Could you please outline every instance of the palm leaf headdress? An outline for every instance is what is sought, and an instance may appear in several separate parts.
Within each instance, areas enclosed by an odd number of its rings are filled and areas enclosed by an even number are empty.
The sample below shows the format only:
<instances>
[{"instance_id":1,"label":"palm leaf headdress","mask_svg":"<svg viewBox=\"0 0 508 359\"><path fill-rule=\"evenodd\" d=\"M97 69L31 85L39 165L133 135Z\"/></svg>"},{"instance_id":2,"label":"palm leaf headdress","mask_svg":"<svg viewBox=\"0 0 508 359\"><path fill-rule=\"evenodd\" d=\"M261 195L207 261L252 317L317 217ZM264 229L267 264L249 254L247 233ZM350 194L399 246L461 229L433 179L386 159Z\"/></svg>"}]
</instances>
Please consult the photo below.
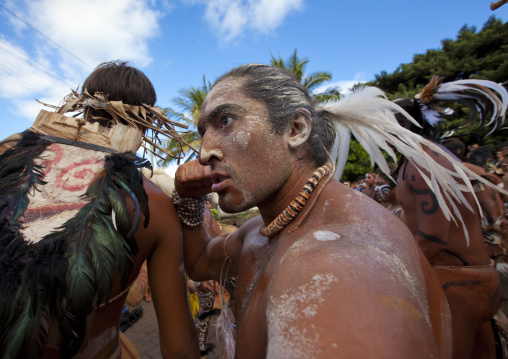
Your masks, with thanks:
<instances>
[{"instance_id":1,"label":"palm leaf headdress","mask_svg":"<svg viewBox=\"0 0 508 359\"><path fill-rule=\"evenodd\" d=\"M175 127L187 129L187 125L171 120L167 117L162 109L156 106L150 106L145 104L139 105L141 106L125 104L121 101L112 101L108 100L108 95L98 92L92 95L85 90L82 94L73 91L65 97L61 106L55 106L44 103L44 105L55 109L58 114L75 113L73 117L86 116L89 109L102 110L108 113L109 117L92 117L93 120L99 120L106 121L114 125L124 121L130 126L142 127L147 129L146 134L143 134L143 143L141 146L147 151L165 160L169 157L176 157L159 145L162 143L160 136L172 139L186 145L197 153L197 149L190 144L176 131ZM161 152L167 157L162 157ZM82 125L86 121L82 119Z\"/></svg>"}]
</instances>

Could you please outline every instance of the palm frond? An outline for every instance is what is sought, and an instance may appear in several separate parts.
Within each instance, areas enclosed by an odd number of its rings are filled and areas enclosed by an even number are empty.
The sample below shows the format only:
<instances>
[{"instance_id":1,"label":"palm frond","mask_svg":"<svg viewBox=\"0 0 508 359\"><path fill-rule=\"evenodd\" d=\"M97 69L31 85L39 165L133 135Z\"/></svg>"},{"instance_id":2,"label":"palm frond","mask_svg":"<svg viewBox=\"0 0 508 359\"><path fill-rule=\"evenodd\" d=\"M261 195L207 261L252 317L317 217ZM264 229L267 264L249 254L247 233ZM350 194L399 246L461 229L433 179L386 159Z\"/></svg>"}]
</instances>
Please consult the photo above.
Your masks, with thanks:
<instances>
[{"instance_id":1,"label":"palm frond","mask_svg":"<svg viewBox=\"0 0 508 359\"><path fill-rule=\"evenodd\" d=\"M323 83L323 82L330 81L333 75L329 72L315 72L313 73L305 76L303 83L303 85L307 90L311 90L317 86Z\"/></svg>"}]
</instances>

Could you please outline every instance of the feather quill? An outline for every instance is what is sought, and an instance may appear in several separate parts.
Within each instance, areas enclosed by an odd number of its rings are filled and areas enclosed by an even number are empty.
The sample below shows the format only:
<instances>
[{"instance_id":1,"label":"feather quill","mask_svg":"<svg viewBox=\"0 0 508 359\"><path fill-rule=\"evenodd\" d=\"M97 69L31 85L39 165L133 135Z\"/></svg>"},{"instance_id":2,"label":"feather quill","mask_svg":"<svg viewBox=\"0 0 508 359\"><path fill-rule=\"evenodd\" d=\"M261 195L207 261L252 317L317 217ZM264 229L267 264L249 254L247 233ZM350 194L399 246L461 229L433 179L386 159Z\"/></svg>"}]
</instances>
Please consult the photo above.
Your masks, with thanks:
<instances>
[{"instance_id":1,"label":"feather quill","mask_svg":"<svg viewBox=\"0 0 508 359\"><path fill-rule=\"evenodd\" d=\"M468 234L459 211L455 203L462 203L472 210L462 192L469 192L475 194L468 178L474 178L486 185L500 190L496 186L472 172L454 159L436 144L400 126L395 116L399 112L415 125L421 127L404 109L387 99L385 94L379 89L372 87L364 87L339 100L326 103L319 108L333 121L337 134L334 146L339 147L339 154L335 159L337 168L336 175L342 174L348 149L346 147L349 143L347 138L344 134L352 133L369 155L373 165L377 164L382 171L391 177L388 164L380 149L387 151L396 163L397 159L392 147L415 165L422 177L434 194L447 220L458 220L462 224L469 245ZM444 157L454 165L454 171L447 169L436 162L424 151L424 146ZM479 209L479 204L475 195L474 197ZM342 145L338 141L345 141ZM461 179L465 184L460 184Z\"/></svg>"}]
</instances>

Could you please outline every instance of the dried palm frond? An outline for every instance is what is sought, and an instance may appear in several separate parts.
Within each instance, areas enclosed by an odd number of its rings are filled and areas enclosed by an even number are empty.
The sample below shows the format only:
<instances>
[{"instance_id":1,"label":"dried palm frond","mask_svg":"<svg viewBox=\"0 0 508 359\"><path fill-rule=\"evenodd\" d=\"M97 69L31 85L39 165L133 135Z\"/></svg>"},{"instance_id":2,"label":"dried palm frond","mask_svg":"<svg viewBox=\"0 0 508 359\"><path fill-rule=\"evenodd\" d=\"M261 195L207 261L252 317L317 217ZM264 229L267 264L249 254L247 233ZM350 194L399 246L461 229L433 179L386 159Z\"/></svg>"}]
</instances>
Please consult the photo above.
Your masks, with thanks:
<instances>
[{"instance_id":1,"label":"dried palm frond","mask_svg":"<svg viewBox=\"0 0 508 359\"><path fill-rule=\"evenodd\" d=\"M77 112L72 117L86 117L87 111L91 108L105 111L111 117L92 117L93 120L103 120L115 125L123 121L133 127L146 128L147 130L143 136L143 141L142 148L165 160L168 156L175 158L175 156L160 146L162 142L159 136L163 136L185 144L197 153L197 149L190 144L176 131L175 127L187 129L188 126L171 120L167 117L161 108L144 104L140 105L141 106L125 104L121 101L108 101L108 95L98 92L93 95L89 94L86 90L81 94L73 90L70 94L65 97L61 106L54 106L38 101L44 105L53 108L57 113L62 114ZM167 157L163 158L155 150L157 149L164 153Z\"/></svg>"}]
</instances>

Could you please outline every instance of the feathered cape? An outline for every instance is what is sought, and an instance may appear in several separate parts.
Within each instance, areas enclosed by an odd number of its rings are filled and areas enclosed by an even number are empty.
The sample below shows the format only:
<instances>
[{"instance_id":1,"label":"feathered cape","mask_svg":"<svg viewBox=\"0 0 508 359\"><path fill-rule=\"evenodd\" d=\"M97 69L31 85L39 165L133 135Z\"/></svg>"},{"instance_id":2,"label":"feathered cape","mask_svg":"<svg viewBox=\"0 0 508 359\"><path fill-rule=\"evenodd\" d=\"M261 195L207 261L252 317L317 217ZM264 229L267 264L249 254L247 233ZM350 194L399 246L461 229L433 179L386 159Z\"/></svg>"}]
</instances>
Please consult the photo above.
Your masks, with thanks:
<instances>
[{"instance_id":1,"label":"feathered cape","mask_svg":"<svg viewBox=\"0 0 508 359\"><path fill-rule=\"evenodd\" d=\"M30 194L45 185L42 165L37 164L36 160L52 142L33 132L27 130L15 145L0 157L0 357L5 358L39 358L44 349L48 332L50 317L55 316L61 333L61 358L69 358L77 354L83 345L90 321L99 303L108 302L116 269L120 272L122 288L126 288L128 279L133 267L132 256L139 250L133 234L140 224L141 212L145 217L145 228L149 220L148 202L138 167L151 167L148 162L137 157L132 153L112 154L105 157L104 170L93 181L82 197L88 201L75 215L55 231L45 236L38 242L27 242L21 233L22 217L29 203ZM124 198L129 198L135 206L134 219L131 223Z\"/></svg>"}]
</instances>

